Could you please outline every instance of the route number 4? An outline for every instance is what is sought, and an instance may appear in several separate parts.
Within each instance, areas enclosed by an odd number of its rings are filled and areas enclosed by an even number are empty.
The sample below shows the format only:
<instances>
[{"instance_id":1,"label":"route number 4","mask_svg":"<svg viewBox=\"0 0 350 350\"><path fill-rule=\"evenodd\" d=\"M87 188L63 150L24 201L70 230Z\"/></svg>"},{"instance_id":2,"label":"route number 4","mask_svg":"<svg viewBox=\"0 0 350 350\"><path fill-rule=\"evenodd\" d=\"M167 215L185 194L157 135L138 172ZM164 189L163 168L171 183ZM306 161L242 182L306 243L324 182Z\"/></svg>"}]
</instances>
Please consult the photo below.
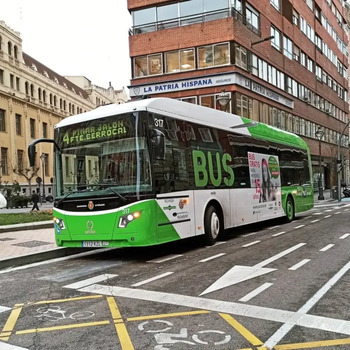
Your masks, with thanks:
<instances>
[{"instance_id":1,"label":"route number 4","mask_svg":"<svg viewBox=\"0 0 350 350\"><path fill-rule=\"evenodd\" d=\"M139 324L138 329L147 333L153 333L156 341L158 345L154 346L154 350L171 350L163 345L170 346L173 344L179 343L191 345L201 344L202 345L220 345L228 343L231 339L231 336L226 334L224 332L216 330L203 330L196 333L189 337L187 328L181 328L180 333L165 333L173 328L173 324L171 322L163 320L153 320L158 325L155 330L151 329L145 330L148 328L152 327L151 322L147 321ZM217 341L208 341L203 339L208 338L208 334L216 338L221 338Z\"/></svg>"}]
</instances>

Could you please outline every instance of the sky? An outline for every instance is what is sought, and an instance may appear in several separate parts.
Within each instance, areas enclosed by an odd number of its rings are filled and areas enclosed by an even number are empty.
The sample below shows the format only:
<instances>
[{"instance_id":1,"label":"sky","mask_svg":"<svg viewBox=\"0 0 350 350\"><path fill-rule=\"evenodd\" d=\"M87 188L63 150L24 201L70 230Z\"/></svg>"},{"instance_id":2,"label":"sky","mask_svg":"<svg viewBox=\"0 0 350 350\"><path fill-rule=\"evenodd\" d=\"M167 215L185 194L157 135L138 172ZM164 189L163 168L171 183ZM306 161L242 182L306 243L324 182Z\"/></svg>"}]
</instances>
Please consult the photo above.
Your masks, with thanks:
<instances>
[{"instance_id":1,"label":"sky","mask_svg":"<svg viewBox=\"0 0 350 350\"><path fill-rule=\"evenodd\" d=\"M100 0L96 1L76 0L0 0L0 18L12 29L20 33L22 41L22 50L27 54L62 76L86 76L92 83L101 87L108 88L110 81L115 90L130 85L131 71L128 41L128 31L131 26L131 17L127 9L127 0Z\"/></svg>"}]
</instances>

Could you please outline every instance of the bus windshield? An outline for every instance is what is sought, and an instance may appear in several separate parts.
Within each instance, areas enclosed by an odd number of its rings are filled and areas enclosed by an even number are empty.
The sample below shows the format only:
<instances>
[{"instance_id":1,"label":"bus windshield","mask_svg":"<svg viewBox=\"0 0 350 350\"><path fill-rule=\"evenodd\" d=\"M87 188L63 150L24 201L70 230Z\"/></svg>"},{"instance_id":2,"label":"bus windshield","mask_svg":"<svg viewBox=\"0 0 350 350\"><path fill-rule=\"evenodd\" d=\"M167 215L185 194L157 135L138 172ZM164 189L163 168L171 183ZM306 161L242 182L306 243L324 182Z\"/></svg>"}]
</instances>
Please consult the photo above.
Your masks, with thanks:
<instances>
[{"instance_id":1,"label":"bus windshield","mask_svg":"<svg viewBox=\"0 0 350 350\"><path fill-rule=\"evenodd\" d=\"M135 115L123 115L99 119L72 125L56 130L56 140L61 149L61 153L56 153L56 165L57 197L78 197L86 193L90 196L112 195L122 197L129 194L134 195L143 192L150 192L152 188L149 155L146 139L141 131L136 129ZM138 137L135 135L143 135Z\"/></svg>"}]
</instances>

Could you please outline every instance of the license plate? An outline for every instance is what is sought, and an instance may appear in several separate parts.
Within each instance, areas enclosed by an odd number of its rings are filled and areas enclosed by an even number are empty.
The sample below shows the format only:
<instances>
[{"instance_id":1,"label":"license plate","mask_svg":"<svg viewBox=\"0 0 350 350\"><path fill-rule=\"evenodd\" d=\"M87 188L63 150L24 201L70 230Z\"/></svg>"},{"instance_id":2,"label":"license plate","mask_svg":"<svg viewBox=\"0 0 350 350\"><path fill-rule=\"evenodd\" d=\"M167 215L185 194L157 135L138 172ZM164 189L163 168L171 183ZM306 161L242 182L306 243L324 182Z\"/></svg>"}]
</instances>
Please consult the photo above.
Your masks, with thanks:
<instances>
[{"instance_id":1,"label":"license plate","mask_svg":"<svg viewBox=\"0 0 350 350\"><path fill-rule=\"evenodd\" d=\"M83 247L99 247L108 246L109 244L109 242L95 241L83 241L82 244Z\"/></svg>"}]
</instances>

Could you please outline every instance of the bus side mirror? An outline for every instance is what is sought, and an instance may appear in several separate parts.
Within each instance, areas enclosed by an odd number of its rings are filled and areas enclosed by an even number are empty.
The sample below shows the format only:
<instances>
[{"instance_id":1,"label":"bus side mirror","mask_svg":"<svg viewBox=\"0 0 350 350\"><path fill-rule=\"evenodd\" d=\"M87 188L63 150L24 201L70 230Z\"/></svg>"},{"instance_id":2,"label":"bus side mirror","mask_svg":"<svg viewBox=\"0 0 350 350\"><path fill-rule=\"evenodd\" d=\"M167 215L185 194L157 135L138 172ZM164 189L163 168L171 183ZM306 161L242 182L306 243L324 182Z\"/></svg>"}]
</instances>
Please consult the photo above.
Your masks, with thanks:
<instances>
[{"instance_id":1,"label":"bus side mirror","mask_svg":"<svg viewBox=\"0 0 350 350\"><path fill-rule=\"evenodd\" d=\"M156 160L165 160L165 136L162 132L157 129L153 129L152 132L151 139L151 143L154 156Z\"/></svg>"},{"instance_id":2,"label":"bus side mirror","mask_svg":"<svg viewBox=\"0 0 350 350\"><path fill-rule=\"evenodd\" d=\"M28 145L28 149L29 165L32 167L36 166L35 165L35 161L36 147L35 142L33 145L32 143Z\"/></svg>"}]
</instances>

